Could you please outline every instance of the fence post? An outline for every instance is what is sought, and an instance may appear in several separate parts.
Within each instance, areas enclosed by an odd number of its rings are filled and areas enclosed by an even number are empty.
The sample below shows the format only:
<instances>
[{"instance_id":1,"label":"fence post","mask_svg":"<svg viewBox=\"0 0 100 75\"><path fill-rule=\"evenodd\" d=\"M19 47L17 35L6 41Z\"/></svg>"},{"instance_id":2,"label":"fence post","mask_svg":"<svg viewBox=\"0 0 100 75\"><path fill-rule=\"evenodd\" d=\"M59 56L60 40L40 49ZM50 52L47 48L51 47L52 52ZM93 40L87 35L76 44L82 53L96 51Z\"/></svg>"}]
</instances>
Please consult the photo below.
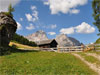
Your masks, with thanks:
<instances>
[{"instance_id":1,"label":"fence post","mask_svg":"<svg viewBox=\"0 0 100 75\"><path fill-rule=\"evenodd\" d=\"M83 52L84 50L84 45L81 45L81 48Z\"/></svg>"},{"instance_id":2,"label":"fence post","mask_svg":"<svg viewBox=\"0 0 100 75\"><path fill-rule=\"evenodd\" d=\"M57 51L59 54L60 51L59 47L57 47Z\"/></svg>"},{"instance_id":3,"label":"fence post","mask_svg":"<svg viewBox=\"0 0 100 75\"><path fill-rule=\"evenodd\" d=\"M94 45L94 52L95 50L95 43Z\"/></svg>"}]
</instances>

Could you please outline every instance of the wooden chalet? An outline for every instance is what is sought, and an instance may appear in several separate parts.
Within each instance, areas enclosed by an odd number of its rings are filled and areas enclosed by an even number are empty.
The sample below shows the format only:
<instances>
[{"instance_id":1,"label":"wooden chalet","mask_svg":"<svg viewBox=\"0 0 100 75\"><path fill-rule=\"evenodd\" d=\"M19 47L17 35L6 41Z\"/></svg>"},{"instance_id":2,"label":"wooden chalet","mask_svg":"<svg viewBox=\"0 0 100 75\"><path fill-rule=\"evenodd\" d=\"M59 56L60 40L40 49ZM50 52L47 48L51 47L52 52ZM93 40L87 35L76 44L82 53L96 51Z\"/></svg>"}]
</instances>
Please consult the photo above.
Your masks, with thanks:
<instances>
[{"instance_id":1,"label":"wooden chalet","mask_svg":"<svg viewBox=\"0 0 100 75\"><path fill-rule=\"evenodd\" d=\"M55 39L51 40L46 40L38 42L37 45L41 48L53 48L57 47L58 44Z\"/></svg>"}]
</instances>

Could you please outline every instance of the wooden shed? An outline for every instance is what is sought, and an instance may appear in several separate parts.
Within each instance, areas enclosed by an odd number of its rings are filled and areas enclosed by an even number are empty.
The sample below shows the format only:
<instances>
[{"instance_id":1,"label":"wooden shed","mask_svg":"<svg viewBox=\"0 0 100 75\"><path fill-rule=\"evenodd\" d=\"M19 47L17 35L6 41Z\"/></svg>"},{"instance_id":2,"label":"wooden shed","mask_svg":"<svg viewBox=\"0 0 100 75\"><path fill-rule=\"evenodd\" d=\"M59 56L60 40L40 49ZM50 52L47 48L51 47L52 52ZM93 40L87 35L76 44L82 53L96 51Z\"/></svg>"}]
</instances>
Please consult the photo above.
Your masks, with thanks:
<instances>
[{"instance_id":1,"label":"wooden shed","mask_svg":"<svg viewBox=\"0 0 100 75\"><path fill-rule=\"evenodd\" d=\"M53 48L57 47L58 44L55 39L51 40L46 40L38 42L37 45L41 48Z\"/></svg>"}]
</instances>

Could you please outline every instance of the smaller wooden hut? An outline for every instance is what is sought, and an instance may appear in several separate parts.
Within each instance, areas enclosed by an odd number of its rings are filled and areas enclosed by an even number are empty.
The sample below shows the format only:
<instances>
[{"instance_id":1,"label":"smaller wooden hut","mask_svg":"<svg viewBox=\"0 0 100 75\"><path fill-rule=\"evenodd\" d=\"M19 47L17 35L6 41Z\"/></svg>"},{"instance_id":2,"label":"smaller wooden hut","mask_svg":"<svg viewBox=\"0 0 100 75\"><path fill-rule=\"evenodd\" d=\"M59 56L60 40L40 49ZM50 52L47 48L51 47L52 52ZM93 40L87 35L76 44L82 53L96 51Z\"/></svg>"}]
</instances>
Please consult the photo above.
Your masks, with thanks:
<instances>
[{"instance_id":1,"label":"smaller wooden hut","mask_svg":"<svg viewBox=\"0 0 100 75\"><path fill-rule=\"evenodd\" d=\"M55 39L51 40L46 40L38 42L37 45L41 48L53 48L57 47L58 44Z\"/></svg>"}]
</instances>

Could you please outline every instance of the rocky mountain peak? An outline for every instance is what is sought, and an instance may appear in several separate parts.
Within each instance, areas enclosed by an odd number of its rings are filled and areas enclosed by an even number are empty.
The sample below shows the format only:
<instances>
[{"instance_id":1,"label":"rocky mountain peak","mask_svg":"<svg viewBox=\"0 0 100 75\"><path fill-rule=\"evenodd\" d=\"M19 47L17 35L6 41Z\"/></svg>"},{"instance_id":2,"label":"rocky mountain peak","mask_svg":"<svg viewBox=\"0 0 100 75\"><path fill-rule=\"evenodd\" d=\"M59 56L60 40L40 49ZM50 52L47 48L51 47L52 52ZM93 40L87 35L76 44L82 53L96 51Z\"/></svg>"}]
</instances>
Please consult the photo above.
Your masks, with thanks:
<instances>
[{"instance_id":1,"label":"rocky mountain peak","mask_svg":"<svg viewBox=\"0 0 100 75\"><path fill-rule=\"evenodd\" d=\"M46 33L42 30L38 30L40 31L36 31L36 33Z\"/></svg>"},{"instance_id":2,"label":"rocky mountain peak","mask_svg":"<svg viewBox=\"0 0 100 75\"><path fill-rule=\"evenodd\" d=\"M68 36L64 34L59 34L61 35L56 36L55 40L56 40L59 46L63 47L70 46L75 46L73 45L77 46L80 45L80 42L74 38L70 37L68 37ZM34 33L30 35L26 36L26 37L29 41L33 41L37 43L39 43L41 41L49 40L47 37L46 33L42 30L38 30L40 31L37 31Z\"/></svg>"},{"instance_id":3,"label":"rocky mountain peak","mask_svg":"<svg viewBox=\"0 0 100 75\"><path fill-rule=\"evenodd\" d=\"M55 40L58 42L59 46L65 46L63 47L68 46L72 46L73 44L73 42L66 36L68 35L63 34L59 34L61 35L56 36Z\"/></svg>"},{"instance_id":4,"label":"rocky mountain peak","mask_svg":"<svg viewBox=\"0 0 100 75\"><path fill-rule=\"evenodd\" d=\"M38 30L40 31L37 31L34 33L30 35L26 36L26 37L29 41L40 42L38 41L48 40L48 39L45 32L42 30Z\"/></svg>"}]
</instances>

